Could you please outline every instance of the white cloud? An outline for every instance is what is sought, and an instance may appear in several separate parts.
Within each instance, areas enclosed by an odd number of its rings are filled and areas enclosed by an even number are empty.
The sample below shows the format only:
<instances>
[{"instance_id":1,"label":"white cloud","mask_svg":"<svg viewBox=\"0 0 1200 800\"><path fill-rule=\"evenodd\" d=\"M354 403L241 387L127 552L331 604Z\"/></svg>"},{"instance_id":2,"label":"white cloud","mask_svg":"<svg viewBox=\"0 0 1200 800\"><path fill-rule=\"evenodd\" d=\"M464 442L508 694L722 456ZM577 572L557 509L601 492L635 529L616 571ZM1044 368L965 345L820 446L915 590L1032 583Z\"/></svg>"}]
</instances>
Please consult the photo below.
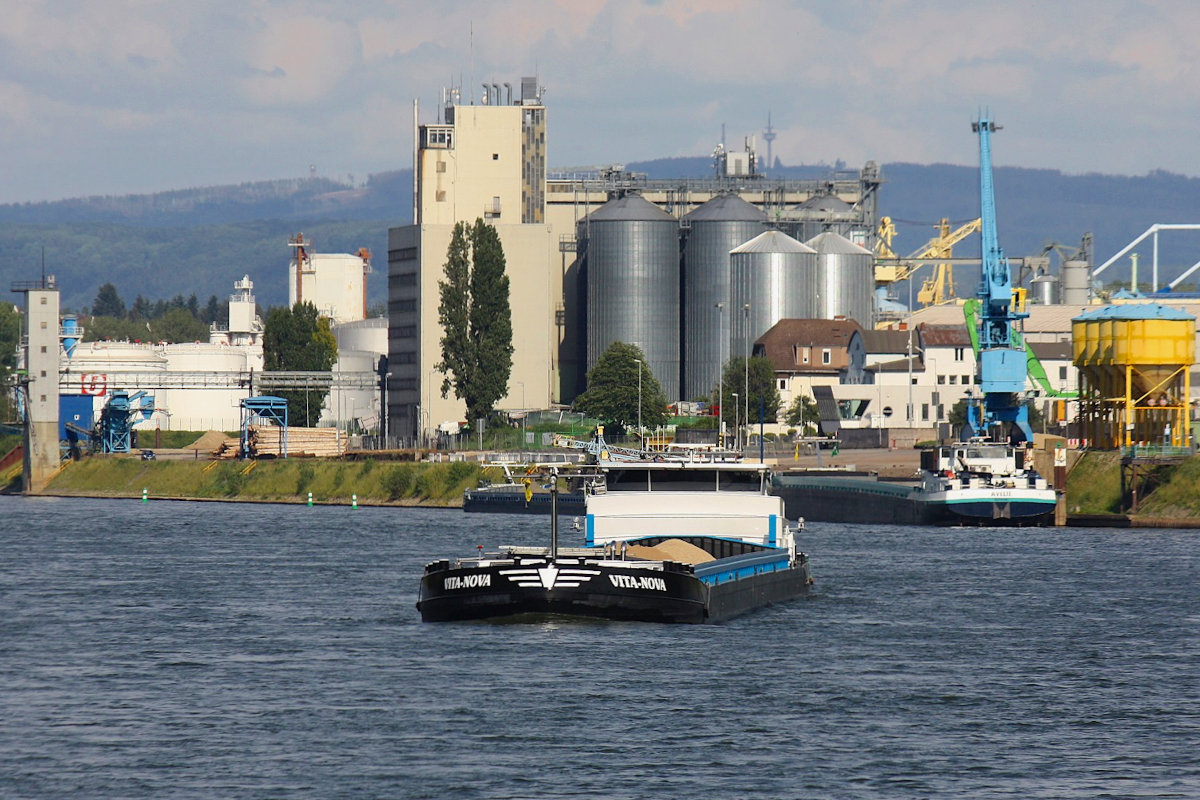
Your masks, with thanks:
<instances>
[{"instance_id":1,"label":"white cloud","mask_svg":"<svg viewBox=\"0 0 1200 800\"><path fill-rule=\"evenodd\" d=\"M773 149L787 163L844 160L973 162L974 142L965 123L983 106L1009 126L996 161L1068 170L1143 173L1156 167L1200 175L1200 155L1191 146L1200 82L1190 48L1200 36L1200 8L1184 0L1100 0L1088 6L1029 0L987 5L946 0L861 1L778 0L583 0L448 0L438 3L374 0L348 5L330 0L220 0L196 4L165 0L110 0L104 3L10 0L0 20L0 135L10 151L0 201L205 183L251 164L259 177L299 174L313 160L355 175L409 165L412 97L419 96L428 113L441 87L461 76L465 98L479 95L478 83L511 81L536 72L548 88L551 163L583 164L710 152L724 122L731 142L761 130L770 110L779 134Z\"/></svg>"}]
</instances>

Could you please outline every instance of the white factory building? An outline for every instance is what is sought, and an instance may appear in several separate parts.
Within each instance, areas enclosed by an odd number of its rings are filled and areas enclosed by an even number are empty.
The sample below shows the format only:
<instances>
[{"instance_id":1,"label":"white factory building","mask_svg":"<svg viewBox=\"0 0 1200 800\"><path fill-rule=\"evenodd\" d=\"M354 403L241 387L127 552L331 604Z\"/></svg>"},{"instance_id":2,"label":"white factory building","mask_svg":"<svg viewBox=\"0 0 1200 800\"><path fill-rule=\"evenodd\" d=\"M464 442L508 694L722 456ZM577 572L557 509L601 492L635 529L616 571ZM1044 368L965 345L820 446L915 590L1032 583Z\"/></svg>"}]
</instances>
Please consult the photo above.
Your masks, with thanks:
<instances>
[{"instance_id":1,"label":"white factory building","mask_svg":"<svg viewBox=\"0 0 1200 800\"><path fill-rule=\"evenodd\" d=\"M62 351L63 394L92 395L94 420L114 390L144 391L153 398L154 414L136 424L136 430L236 431L241 423L240 401L249 395L265 393L252 383L264 370L263 321L257 314L252 282L248 275L234 283L234 292L229 298L229 325L212 324L208 342L158 343L99 341L77 342ZM302 278L301 295L332 321L331 327L338 344L338 359L333 372L376 373L387 344L387 319L365 319L365 276L370 270L369 253L361 250L358 255L301 253L302 270L297 270L295 253L288 271L291 294L295 296L296 277ZM334 389L328 393L319 425L374 433L380 423L381 393L376 389Z\"/></svg>"}]
</instances>

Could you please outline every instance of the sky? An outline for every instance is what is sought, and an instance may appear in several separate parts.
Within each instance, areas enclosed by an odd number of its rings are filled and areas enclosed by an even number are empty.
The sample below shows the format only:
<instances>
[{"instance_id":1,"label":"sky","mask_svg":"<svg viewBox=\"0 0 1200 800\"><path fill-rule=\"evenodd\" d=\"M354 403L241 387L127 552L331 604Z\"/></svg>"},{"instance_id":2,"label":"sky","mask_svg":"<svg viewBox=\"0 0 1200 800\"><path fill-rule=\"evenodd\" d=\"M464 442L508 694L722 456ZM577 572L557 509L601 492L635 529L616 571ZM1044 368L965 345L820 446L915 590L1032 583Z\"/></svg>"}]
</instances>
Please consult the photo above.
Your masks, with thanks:
<instances>
[{"instance_id":1,"label":"sky","mask_svg":"<svg viewBox=\"0 0 1200 800\"><path fill-rule=\"evenodd\" d=\"M994 143L994 164L1136 176L1157 169L1200 176L1200 148L1195 144L1200 102L1200 62L1191 52L1200 37L1200 5L1193 0L1060 2L945 0L794 0L439 0L435 2L280 0L6 0L0 30L0 203L147 192L315 174L360 182L370 173L411 167L413 99L421 100L421 122L433 122L442 87L461 83L465 102L482 97L481 83L514 83L535 74L546 91L550 166L585 166L711 153L725 124L727 142L735 147L752 134L762 156L768 112L777 135L772 151L785 165L848 162L977 163L977 143L968 123L984 108L1006 129Z\"/></svg>"}]
</instances>

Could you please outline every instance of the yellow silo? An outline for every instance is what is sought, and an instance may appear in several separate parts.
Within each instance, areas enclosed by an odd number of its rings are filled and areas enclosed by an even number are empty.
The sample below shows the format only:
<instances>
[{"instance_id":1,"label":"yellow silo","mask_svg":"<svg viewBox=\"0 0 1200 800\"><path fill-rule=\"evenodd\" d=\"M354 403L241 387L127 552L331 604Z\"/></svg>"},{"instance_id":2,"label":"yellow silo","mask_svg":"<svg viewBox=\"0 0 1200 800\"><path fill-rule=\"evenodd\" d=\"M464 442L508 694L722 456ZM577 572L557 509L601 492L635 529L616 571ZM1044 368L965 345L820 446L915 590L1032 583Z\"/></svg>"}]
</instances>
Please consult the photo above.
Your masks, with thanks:
<instances>
[{"instance_id":1,"label":"yellow silo","mask_svg":"<svg viewBox=\"0 0 1200 800\"><path fill-rule=\"evenodd\" d=\"M1182 446L1188 444L1189 424L1190 366L1195 362L1195 318L1180 310L1156 304L1108 306L1089 311L1072 320L1074 362L1080 373L1080 417L1084 436L1094 448L1108 449L1143 444Z\"/></svg>"}]
</instances>

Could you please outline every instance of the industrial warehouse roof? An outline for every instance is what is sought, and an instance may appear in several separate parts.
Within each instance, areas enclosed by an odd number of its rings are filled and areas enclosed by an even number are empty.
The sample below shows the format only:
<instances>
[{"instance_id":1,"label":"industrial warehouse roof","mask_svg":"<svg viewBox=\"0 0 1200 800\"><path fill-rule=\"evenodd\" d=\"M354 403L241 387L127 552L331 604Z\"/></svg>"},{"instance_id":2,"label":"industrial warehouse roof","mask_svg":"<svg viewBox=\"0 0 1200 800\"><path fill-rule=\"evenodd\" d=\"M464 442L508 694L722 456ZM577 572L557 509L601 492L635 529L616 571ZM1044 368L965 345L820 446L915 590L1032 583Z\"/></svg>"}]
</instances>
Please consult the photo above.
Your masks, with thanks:
<instances>
[{"instance_id":1,"label":"industrial warehouse roof","mask_svg":"<svg viewBox=\"0 0 1200 800\"><path fill-rule=\"evenodd\" d=\"M585 218L593 222L608 221L661 221L676 222L675 218L638 194L627 194L621 197L609 201Z\"/></svg>"},{"instance_id":2,"label":"industrial warehouse roof","mask_svg":"<svg viewBox=\"0 0 1200 800\"><path fill-rule=\"evenodd\" d=\"M833 231L826 231L810 239L806 244L815 249L818 254L867 255L873 255L870 251L854 243Z\"/></svg>"},{"instance_id":3,"label":"industrial warehouse roof","mask_svg":"<svg viewBox=\"0 0 1200 800\"><path fill-rule=\"evenodd\" d=\"M777 372L798 372L794 347L798 346L817 347L846 347L854 334L863 332L861 326L853 320L847 319L828 320L820 319L783 319L778 322L755 342L754 351L755 355L768 357ZM840 366L812 363L803 365L802 372L839 372Z\"/></svg>"},{"instance_id":4,"label":"industrial warehouse roof","mask_svg":"<svg viewBox=\"0 0 1200 800\"><path fill-rule=\"evenodd\" d=\"M864 330L862 332L863 345L866 353L876 355L886 353L907 353L909 344L909 334L907 330ZM919 349L920 345L918 341L914 339L913 344L914 350Z\"/></svg>"},{"instance_id":5,"label":"industrial warehouse roof","mask_svg":"<svg viewBox=\"0 0 1200 800\"><path fill-rule=\"evenodd\" d=\"M765 222L766 214L762 211L736 194L721 194L712 198L684 216L683 219L690 222L703 221L744 221Z\"/></svg>"},{"instance_id":6,"label":"industrial warehouse roof","mask_svg":"<svg viewBox=\"0 0 1200 800\"><path fill-rule=\"evenodd\" d=\"M965 322L955 325L936 325L924 323L919 328L922 343L928 347L966 347L971 346L970 336L965 326Z\"/></svg>"},{"instance_id":7,"label":"industrial warehouse roof","mask_svg":"<svg viewBox=\"0 0 1200 800\"><path fill-rule=\"evenodd\" d=\"M1065 360L1069 361L1073 359L1073 344L1069 341L1043 343L1039 342L1027 342L1028 347L1040 361L1046 361Z\"/></svg>"},{"instance_id":8,"label":"industrial warehouse roof","mask_svg":"<svg viewBox=\"0 0 1200 800\"><path fill-rule=\"evenodd\" d=\"M1031 305L1027 309L1031 316L1021 322L1026 333L1052 333L1069 334L1071 330L1071 320L1083 311L1096 306L1070 305ZM962 305L950 304L951 305L932 306L915 310L912 316L915 324L947 325L965 327Z\"/></svg>"},{"instance_id":9,"label":"industrial warehouse roof","mask_svg":"<svg viewBox=\"0 0 1200 800\"><path fill-rule=\"evenodd\" d=\"M1195 321L1196 317L1180 309L1155 303L1129 304L1102 306L1085 311L1073 320L1086 321L1104 319L1129 320L1186 320Z\"/></svg>"},{"instance_id":10,"label":"industrial warehouse roof","mask_svg":"<svg viewBox=\"0 0 1200 800\"><path fill-rule=\"evenodd\" d=\"M1129 302L1106 305L1031 305L1026 308L1030 316L1021 323L1027 334L1056 333L1069 336L1073 319L1089 312L1109 308L1140 308L1152 304ZM918 309L913 312L913 319L916 324L963 325L963 306L951 304ZM1179 300L1167 307L1186 315L1180 319L1192 319L1196 316L1187 312L1200 312L1200 306L1194 301Z\"/></svg>"},{"instance_id":11,"label":"industrial warehouse roof","mask_svg":"<svg viewBox=\"0 0 1200 800\"><path fill-rule=\"evenodd\" d=\"M770 230L731 250L731 254L738 253L815 253L816 251L781 231Z\"/></svg>"},{"instance_id":12,"label":"industrial warehouse roof","mask_svg":"<svg viewBox=\"0 0 1200 800\"><path fill-rule=\"evenodd\" d=\"M913 356L911 359L905 358L865 367L866 371L878 373L883 372L893 373L900 372L908 372L910 369L910 360L912 372L923 372L925 367L923 362L919 356Z\"/></svg>"}]
</instances>

